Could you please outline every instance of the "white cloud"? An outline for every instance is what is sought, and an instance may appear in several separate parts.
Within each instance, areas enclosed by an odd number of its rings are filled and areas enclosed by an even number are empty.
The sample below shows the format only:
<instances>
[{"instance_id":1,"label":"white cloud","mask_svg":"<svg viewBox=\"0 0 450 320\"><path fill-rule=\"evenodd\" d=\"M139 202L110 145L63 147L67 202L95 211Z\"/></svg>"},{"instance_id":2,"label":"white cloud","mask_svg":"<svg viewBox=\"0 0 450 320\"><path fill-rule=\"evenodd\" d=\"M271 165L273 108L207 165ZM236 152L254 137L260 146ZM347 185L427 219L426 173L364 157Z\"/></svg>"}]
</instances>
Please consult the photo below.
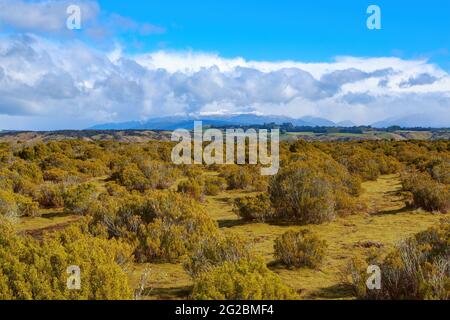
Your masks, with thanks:
<instances>
[{"instance_id":1,"label":"white cloud","mask_svg":"<svg viewBox=\"0 0 450 320\"><path fill-rule=\"evenodd\" d=\"M157 34L162 34L166 32L166 28L146 22L144 23L139 23L127 17L122 16L118 14L103 12L97 0L43 0L37 1L15 0L0 0L0 28L15 32L29 32L41 35L71 38L86 36L92 40L109 42L114 36L132 33L137 33L143 36L147 36ZM66 24L69 16L67 12L68 7L74 5L80 7L81 19L81 30L74 32L68 29Z\"/></svg>"},{"instance_id":2,"label":"white cloud","mask_svg":"<svg viewBox=\"0 0 450 320\"><path fill-rule=\"evenodd\" d=\"M135 56L127 56L119 45L111 52L98 51L79 41L58 42L29 34L0 38L0 127L5 128L47 128L53 123L55 128L81 128L101 122L138 120L156 116L190 113L201 113L205 114L251 112L298 117L309 115L324 117L335 121L350 120L359 124L370 124L386 118L406 116L412 114L423 114L439 118L442 123L450 126L450 76L438 67L423 60L404 60L396 58L369 58L341 57L332 62L322 63L247 61L243 58L225 59L216 54L189 52L169 52L161 51Z\"/></svg>"},{"instance_id":3,"label":"white cloud","mask_svg":"<svg viewBox=\"0 0 450 320\"><path fill-rule=\"evenodd\" d=\"M95 1L85 0L72 0L46 1L34 2L19 0L0 0L0 25L12 28L16 30L28 32L41 32L61 34L62 33L68 33L66 26L66 20L68 16L66 10L71 5L78 5L81 10L83 22L88 23L97 19L100 9L98 5Z\"/></svg>"}]
</instances>

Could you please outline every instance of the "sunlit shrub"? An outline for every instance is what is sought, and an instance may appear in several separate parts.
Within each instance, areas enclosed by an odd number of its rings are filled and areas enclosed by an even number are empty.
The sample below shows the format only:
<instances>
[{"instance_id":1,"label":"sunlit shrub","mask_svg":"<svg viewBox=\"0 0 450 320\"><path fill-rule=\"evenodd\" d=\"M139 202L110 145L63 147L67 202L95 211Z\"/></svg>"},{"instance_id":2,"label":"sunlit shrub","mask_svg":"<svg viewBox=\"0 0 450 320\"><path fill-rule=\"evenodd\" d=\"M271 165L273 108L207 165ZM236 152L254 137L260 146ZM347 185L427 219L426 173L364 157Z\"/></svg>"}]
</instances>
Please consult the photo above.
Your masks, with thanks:
<instances>
[{"instance_id":1,"label":"sunlit shrub","mask_svg":"<svg viewBox=\"0 0 450 320\"><path fill-rule=\"evenodd\" d=\"M198 180L192 179L188 179L190 180L184 180L179 183L177 188L178 192L186 195L190 197L199 201L203 201L203 187Z\"/></svg>"},{"instance_id":2,"label":"sunlit shrub","mask_svg":"<svg viewBox=\"0 0 450 320\"><path fill-rule=\"evenodd\" d=\"M335 216L334 210L335 204L332 186L325 176L318 172L310 168L305 164L299 163L283 168L271 181L269 187L269 195L277 218L281 220L286 220L301 224L318 224L333 220Z\"/></svg>"},{"instance_id":3,"label":"sunlit shrub","mask_svg":"<svg viewBox=\"0 0 450 320\"><path fill-rule=\"evenodd\" d=\"M227 186L226 184L226 180L224 178L218 177L206 177L204 180L204 193L207 195L214 196L225 190Z\"/></svg>"},{"instance_id":4,"label":"sunlit shrub","mask_svg":"<svg viewBox=\"0 0 450 320\"><path fill-rule=\"evenodd\" d=\"M0 215L3 216L12 218L26 216L33 217L39 215L39 208L38 203L34 202L31 198L17 194L7 191L0 190Z\"/></svg>"},{"instance_id":5,"label":"sunlit shrub","mask_svg":"<svg viewBox=\"0 0 450 320\"><path fill-rule=\"evenodd\" d=\"M450 184L450 160L446 160L448 161L443 161L432 168L432 176L437 182L445 184Z\"/></svg>"},{"instance_id":6,"label":"sunlit shrub","mask_svg":"<svg viewBox=\"0 0 450 320\"><path fill-rule=\"evenodd\" d=\"M86 184L81 184L66 191L64 195L64 206L67 211L71 213L81 215L85 215L89 209L91 203L96 200L99 194L96 186L87 182Z\"/></svg>"},{"instance_id":7,"label":"sunlit shrub","mask_svg":"<svg viewBox=\"0 0 450 320\"><path fill-rule=\"evenodd\" d=\"M279 277L267 268L263 261L259 259L250 261L243 259L235 263L231 262L226 262L206 273L202 273L199 277L195 279L192 295L192 299L203 300L290 300L298 298L295 291L283 284Z\"/></svg>"},{"instance_id":8,"label":"sunlit shrub","mask_svg":"<svg viewBox=\"0 0 450 320\"><path fill-rule=\"evenodd\" d=\"M63 184L57 184L50 182L46 182L40 185L38 191L38 198L37 200L41 207L48 208L60 208L64 206L64 192L65 192Z\"/></svg>"},{"instance_id":9,"label":"sunlit shrub","mask_svg":"<svg viewBox=\"0 0 450 320\"><path fill-rule=\"evenodd\" d=\"M276 259L289 267L293 267L298 268L302 267L317 268L321 265L325 256L327 247L326 243L313 233L307 230L303 230L299 232L288 231L276 239L274 244L275 256Z\"/></svg>"},{"instance_id":10,"label":"sunlit shrub","mask_svg":"<svg viewBox=\"0 0 450 320\"><path fill-rule=\"evenodd\" d=\"M450 221L446 220L442 222L440 226L431 228L430 229L402 242L383 259L379 257L369 258L367 262L359 259L352 260L347 269L347 280L352 286L357 296L364 299L383 299L394 300L405 299L409 300L428 299L449 300L450 294ZM367 265L378 265L382 273L381 290L370 290L366 288L367 272Z\"/></svg>"},{"instance_id":11,"label":"sunlit shrub","mask_svg":"<svg viewBox=\"0 0 450 320\"><path fill-rule=\"evenodd\" d=\"M269 221L275 218L274 213L270 199L267 194L261 194L255 197L251 197L237 198L234 203L234 207L233 211L240 217L245 220L251 221L252 220L261 221L259 222Z\"/></svg>"},{"instance_id":12,"label":"sunlit shrub","mask_svg":"<svg viewBox=\"0 0 450 320\"><path fill-rule=\"evenodd\" d=\"M91 299L130 299L132 294L124 268L131 255L130 247L115 240L107 240L93 237L77 226L73 226L63 231L54 233L50 236L45 237L41 243L31 238L17 236L14 229L0 217L0 300L12 299L25 300L45 300L78 299L82 300ZM81 290L68 290L67 285L67 268L73 265L79 266L82 272L81 279L82 283Z\"/></svg>"},{"instance_id":13,"label":"sunlit shrub","mask_svg":"<svg viewBox=\"0 0 450 320\"><path fill-rule=\"evenodd\" d=\"M225 236L213 237L205 238L195 245L187 260L184 264L184 266L187 271L192 277L196 277L201 273L209 271L213 268L221 265L226 262L237 262L242 259L251 259L253 256L247 243L236 236L227 235Z\"/></svg>"}]
</instances>

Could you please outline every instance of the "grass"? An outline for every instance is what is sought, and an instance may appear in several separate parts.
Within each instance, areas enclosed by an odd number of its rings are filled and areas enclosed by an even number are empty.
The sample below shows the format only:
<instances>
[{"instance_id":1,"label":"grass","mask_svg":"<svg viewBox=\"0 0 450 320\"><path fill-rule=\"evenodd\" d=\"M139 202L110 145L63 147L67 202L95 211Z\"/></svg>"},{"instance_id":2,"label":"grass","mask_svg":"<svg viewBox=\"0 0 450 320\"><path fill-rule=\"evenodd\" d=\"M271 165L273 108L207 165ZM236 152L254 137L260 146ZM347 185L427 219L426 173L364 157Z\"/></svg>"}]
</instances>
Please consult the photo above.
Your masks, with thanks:
<instances>
[{"instance_id":1,"label":"grass","mask_svg":"<svg viewBox=\"0 0 450 320\"><path fill-rule=\"evenodd\" d=\"M81 217L64 213L63 209L52 209L50 210L41 210L41 217L27 217L21 218L16 226L17 232L27 232L29 233L43 231L60 227L65 226L78 220Z\"/></svg>"},{"instance_id":2,"label":"grass","mask_svg":"<svg viewBox=\"0 0 450 320\"><path fill-rule=\"evenodd\" d=\"M385 249L388 249L403 239L426 229L439 222L441 216L419 211L408 210L399 191L401 186L398 175L382 176L376 181L363 183L364 192L361 198L369 205L369 212L338 219L330 223L305 227L272 225L260 223L241 223L231 210L230 202L224 200L236 198L238 193L229 193L228 197L224 195L209 198L207 207L213 218L217 220L225 232L231 232L246 238L254 244L254 249L263 255L272 270L278 274L286 284L290 285L300 293L302 298L315 299L339 299L352 298L351 292L340 284L341 272L353 255L366 255L369 249L362 248L357 244L363 241L371 241L383 244ZM276 264L273 257L273 245L275 238L289 230L299 230L306 227L328 242L328 253L323 265L319 270L302 269L296 270L288 270Z\"/></svg>"},{"instance_id":3,"label":"grass","mask_svg":"<svg viewBox=\"0 0 450 320\"><path fill-rule=\"evenodd\" d=\"M181 264L133 264L128 271L130 284L131 288L139 288L143 272L147 271L148 276L143 284L145 289L142 294L143 299L151 300L166 299L170 300L187 299L192 289L192 281L188 274L185 272Z\"/></svg>"},{"instance_id":4,"label":"grass","mask_svg":"<svg viewBox=\"0 0 450 320\"><path fill-rule=\"evenodd\" d=\"M341 218L327 224L308 226L287 226L258 223L244 223L232 211L234 198L258 194L238 191L227 191L215 196L207 196L204 204L208 213L217 221L223 232L238 234L252 243L255 250L263 256L270 268L280 276L283 281L299 292L302 298L311 299L349 299L354 298L351 291L340 283L341 272L353 255L365 256L371 250L357 244L363 241L371 241L379 243L387 250L403 239L437 224L442 216L420 211L415 211L407 208L400 190L401 186L398 175L381 176L377 181L365 182L363 186L364 191L360 198L368 205L368 211L352 216ZM275 262L273 256L273 245L275 238L289 230L299 230L306 227L328 242L328 252L322 267L318 270L303 269L289 270ZM193 282L180 264L133 264L128 271L131 286L136 289L139 285L141 274L146 270L150 271L144 292L145 299L183 299L189 296ZM78 216L68 215L61 210L46 210L40 218L22 218L18 225L18 230L38 237L45 231L62 228L77 220Z\"/></svg>"}]
</instances>

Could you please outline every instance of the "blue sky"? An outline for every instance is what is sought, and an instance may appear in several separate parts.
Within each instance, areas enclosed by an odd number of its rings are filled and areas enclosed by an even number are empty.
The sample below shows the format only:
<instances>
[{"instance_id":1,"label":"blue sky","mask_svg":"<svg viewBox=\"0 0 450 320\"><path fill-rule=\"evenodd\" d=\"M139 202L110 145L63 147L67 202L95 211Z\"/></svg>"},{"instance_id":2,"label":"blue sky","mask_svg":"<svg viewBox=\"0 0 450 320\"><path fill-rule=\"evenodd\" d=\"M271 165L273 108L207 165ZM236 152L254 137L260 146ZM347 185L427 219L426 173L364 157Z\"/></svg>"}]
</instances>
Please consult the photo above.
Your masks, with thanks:
<instances>
[{"instance_id":1,"label":"blue sky","mask_svg":"<svg viewBox=\"0 0 450 320\"><path fill-rule=\"evenodd\" d=\"M390 123L406 123L419 126L450 127L450 2L446 0L345 0L341 1L323 0L263 0L191 1L171 0L0 0L0 129L81 129L104 123L144 120L156 117L192 114L228 114L251 113L288 116L296 118L307 116L321 117L337 122L350 120L356 124L366 125L386 120ZM66 27L68 6L76 4L81 10L82 30L70 30ZM381 7L381 30L369 30L366 25L368 5Z\"/></svg>"},{"instance_id":2,"label":"blue sky","mask_svg":"<svg viewBox=\"0 0 450 320\"><path fill-rule=\"evenodd\" d=\"M428 1L412 0L348 0L340 1L320 0L310 1L288 0L240 0L217 1L184 0L121 1L101 0L101 4L106 10L119 13L141 22L150 22L164 27L168 31L160 36L143 37L129 36L130 50L153 50L161 48L176 49L188 49L217 52L226 57L242 56L247 59L264 60L282 60L323 61L339 55L366 56L398 56L404 58L427 57L446 68L450 68L450 2L446 0L432 0ZM366 28L366 8L373 3L382 9L382 30L372 31ZM142 47L137 49L133 44L133 38L140 40Z\"/></svg>"}]
</instances>

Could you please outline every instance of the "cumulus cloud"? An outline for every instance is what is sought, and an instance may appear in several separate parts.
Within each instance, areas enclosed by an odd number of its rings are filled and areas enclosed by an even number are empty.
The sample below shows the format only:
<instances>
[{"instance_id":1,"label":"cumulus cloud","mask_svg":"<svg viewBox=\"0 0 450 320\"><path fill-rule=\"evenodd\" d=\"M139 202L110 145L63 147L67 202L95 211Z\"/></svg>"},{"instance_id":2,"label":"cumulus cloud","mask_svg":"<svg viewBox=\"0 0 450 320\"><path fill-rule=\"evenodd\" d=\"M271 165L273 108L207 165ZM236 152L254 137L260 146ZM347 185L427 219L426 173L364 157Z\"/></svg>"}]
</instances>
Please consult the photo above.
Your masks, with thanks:
<instances>
[{"instance_id":1,"label":"cumulus cloud","mask_svg":"<svg viewBox=\"0 0 450 320\"><path fill-rule=\"evenodd\" d=\"M85 0L71 0L49 1L34 2L19 0L0 0L0 26L9 27L19 31L32 32L40 32L61 34L68 31L66 27L66 20L68 16L66 10L71 5L78 5L82 13L82 18L85 23L90 23L98 18L100 10L99 6L95 1Z\"/></svg>"},{"instance_id":2,"label":"cumulus cloud","mask_svg":"<svg viewBox=\"0 0 450 320\"><path fill-rule=\"evenodd\" d=\"M304 63L296 61L267 62L263 61L248 61L242 58L226 59L216 54L191 52L171 52L161 51L138 55L125 55L119 46L112 53L94 49L81 41L59 42L30 34L18 34L14 36L0 38L0 127L10 128L33 124L39 128L47 128L53 123L54 127L81 128L98 123L140 120L158 116L195 113L202 114L252 112L275 115L285 115L293 117L312 116L324 117L334 121L350 120L358 124L370 124L387 118L400 117L412 114L422 114L439 117L440 121L450 126L450 76L440 68L423 60L404 60L397 58L370 58L340 57L330 63ZM12 118L18 119L15 127Z\"/></svg>"},{"instance_id":3,"label":"cumulus cloud","mask_svg":"<svg viewBox=\"0 0 450 320\"><path fill-rule=\"evenodd\" d=\"M166 33L166 28L146 22L140 23L118 14L103 12L97 1L93 0L51 0L37 1L15 0L0 0L0 28L20 32L29 32L42 35L73 37L80 34L85 35L96 40L110 40L112 36L130 33L137 33L143 36ZM69 16L66 10L73 5L80 7L81 19L81 29L78 34L67 28L66 23Z\"/></svg>"}]
</instances>

